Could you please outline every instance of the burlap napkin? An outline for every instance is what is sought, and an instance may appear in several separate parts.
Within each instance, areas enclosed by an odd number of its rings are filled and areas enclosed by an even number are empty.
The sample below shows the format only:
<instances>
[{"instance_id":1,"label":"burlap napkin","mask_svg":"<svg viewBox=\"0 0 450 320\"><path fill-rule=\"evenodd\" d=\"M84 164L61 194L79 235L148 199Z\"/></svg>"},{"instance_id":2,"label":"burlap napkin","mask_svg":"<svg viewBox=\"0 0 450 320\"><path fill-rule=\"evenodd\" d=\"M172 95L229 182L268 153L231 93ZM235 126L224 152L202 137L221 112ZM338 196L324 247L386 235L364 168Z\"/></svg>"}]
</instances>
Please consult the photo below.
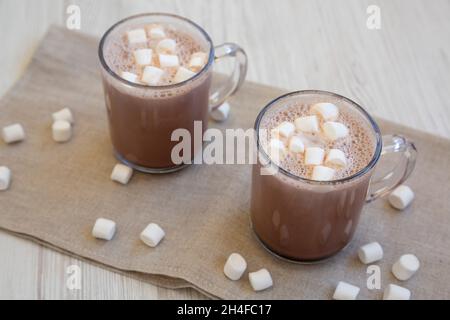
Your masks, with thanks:
<instances>
[{"instance_id":1,"label":"burlap napkin","mask_svg":"<svg viewBox=\"0 0 450 320\"><path fill-rule=\"evenodd\" d=\"M401 133L415 140L420 153L416 170L409 182L418 196L412 206L402 214L393 210L381 199L365 208L356 236L351 245L330 261L316 265L297 265L278 260L270 255L257 243L249 227L250 165L192 166L178 173L167 175L148 175L137 173L127 187L110 182L109 176L115 163L108 134L105 110L96 53L98 40L53 27L38 49L28 70L20 82L0 101L0 126L20 121L26 129L28 139L20 144L7 146L0 141L0 164L9 166L15 175L10 191L0 193L0 227L15 234L140 279L171 288L194 287L212 297L222 298L329 299L338 280L344 280L362 287L360 298L379 298L382 294L380 290L369 291L366 287L366 267L356 259L356 248L369 241L378 240L385 248L385 257L380 263L383 286L389 283L398 283L390 273L391 264L403 253L412 252L421 259L421 269L415 277L402 284L412 290L413 298L450 298L450 235L450 214L449 210L450 172L442 167L450 158L450 141L381 121L382 131ZM211 124L218 127L251 127L258 112L267 102L283 92L274 88L248 83L231 101L234 108L231 118L223 125ZM221 272L228 254L239 251L247 259L250 272L263 267L270 269L274 280L274 288L260 293L253 293L246 276L238 282L228 281ZM76 119L73 140L66 144L53 143L51 136L51 113L67 106L74 111ZM90 232L97 217L111 218L118 223L118 231L114 239L108 242L93 239ZM166 230L167 236L158 248L152 249L141 243L138 235L149 222L157 222Z\"/></svg>"}]
</instances>

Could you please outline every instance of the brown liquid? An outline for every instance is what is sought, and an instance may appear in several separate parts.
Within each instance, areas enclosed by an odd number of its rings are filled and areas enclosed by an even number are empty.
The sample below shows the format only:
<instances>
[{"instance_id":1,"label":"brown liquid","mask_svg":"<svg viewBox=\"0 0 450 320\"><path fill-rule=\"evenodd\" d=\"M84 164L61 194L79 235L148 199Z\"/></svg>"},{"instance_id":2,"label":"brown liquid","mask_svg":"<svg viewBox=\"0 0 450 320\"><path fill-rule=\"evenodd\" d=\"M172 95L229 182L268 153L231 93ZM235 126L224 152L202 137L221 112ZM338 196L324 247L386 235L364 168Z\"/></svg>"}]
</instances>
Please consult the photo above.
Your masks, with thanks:
<instances>
[{"instance_id":1,"label":"brown liquid","mask_svg":"<svg viewBox=\"0 0 450 320\"><path fill-rule=\"evenodd\" d=\"M211 71L207 70L190 82L179 87L166 89L150 88L138 88L124 84L103 71L103 81L111 138L115 151L119 156L133 165L150 169L168 169L176 166L171 159L171 150L178 142L171 142L171 133L178 128L187 129L193 138L194 132L194 121L202 121L204 131L207 127L209 96L209 92L211 81ZM140 76L143 70L133 64L133 51L137 48L154 46L151 40L146 44L130 47L126 37L122 34L112 35L104 49L105 60L110 68L119 75L121 71L132 72ZM207 48L203 48L191 37L187 34L166 26L166 36L177 40L177 51L182 67L187 64L191 54L198 51L208 52ZM172 70L166 70L168 76L162 79L161 84L166 85L171 84L171 76L176 71ZM192 142L192 158L197 153ZM130 29L138 28L143 26L136 26Z\"/></svg>"},{"instance_id":2,"label":"brown liquid","mask_svg":"<svg viewBox=\"0 0 450 320\"><path fill-rule=\"evenodd\" d=\"M371 174L370 172L344 183L330 184L315 184L289 177L281 172L274 175L260 175L262 165L259 161L253 168L252 179L251 219L254 230L264 245L277 254L289 259L306 262L324 259L338 252L348 244L352 237L359 220L361 210L364 205ZM328 96L323 97L317 96L307 102L296 102L281 109L265 118L261 123L261 128L270 129L282 122L288 120L293 122L295 118L308 112L312 102L333 102L340 108L340 117L337 121L345 123L350 129L349 137L330 145L324 144L324 148L337 147L344 151L349 161L349 165L337 172L336 179L344 178L354 174L366 167L373 156L375 143L366 120L356 112L351 110L343 101L331 101ZM280 164L282 168L297 176L309 178L312 168L304 165L302 157L295 157L291 155ZM262 148L267 145L267 141L261 141ZM316 144L322 141L312 139Z\"/></svg>"}]
</instances>

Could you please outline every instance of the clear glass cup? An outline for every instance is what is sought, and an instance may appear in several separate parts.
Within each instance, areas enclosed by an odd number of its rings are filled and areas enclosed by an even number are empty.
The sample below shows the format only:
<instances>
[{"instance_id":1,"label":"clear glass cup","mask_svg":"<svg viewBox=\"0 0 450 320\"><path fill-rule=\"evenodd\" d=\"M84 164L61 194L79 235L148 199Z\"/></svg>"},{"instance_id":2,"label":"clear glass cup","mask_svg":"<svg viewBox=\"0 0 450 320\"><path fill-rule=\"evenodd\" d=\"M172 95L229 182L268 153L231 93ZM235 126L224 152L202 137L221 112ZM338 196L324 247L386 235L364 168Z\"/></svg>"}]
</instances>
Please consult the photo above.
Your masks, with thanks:
<instances>
[{"instance_id":1,"label":"clear glass cup","mask_svg":"<svg viewBox=\"0 0 450 320\"><path fill-rule=\"evenodd\" d=\"M227 43L214 47L210 37L200 26L185 18L171 14L153 13L147 13L133 16L120 21L111 27L104 35L101 40L98 53L101 65L102 77L111 138L116 157L121 161L139 171L151 173L163 173L175 171L183 168L186 164L175 164L171 158L171 149L179 142L171 141L171 133L177 129L187 129L194 137L194 121L202 121L203 132L207 129L209 111L219 107L226 99L237 91L245 80L247 68L247 57L243 49L232 43ZM105 53L111 40L133 28L151 24L165 24L188 34L204 48L208 54L208 63L193 77L180 83L158 86L150 86L131 82L124 79L114 72L108 65ZM213 65L217 62L227 58L234 59L234 67L230 75L217 77L212 75ZM195 150L192 141L192 159L199 150Z\"/></svg>"},{"instance_id":2,"label":"clear glass cup","mask_svg":"<svg viewBox=\"0 0 450 320\"><path fill-rule=\"evenodd\" d=\"M414 168L417 152L413 143L398 135L381 136L380 130L376 122L361 106L347 98L333 93L316 90L307 90L290 93L273 100L258 115L255 124L257 147L257 163L253 165L251 200L251 223L253 231L264 247L276 256L299 263L310 263L327 259L340 251L351 241L358 223L362 208L367 203L387 194L408 178ZM268 131L260 127L266 118L281 111L290 103L299 101L306 104L312 104L318 102L333 102L341 108L349 108L371 132L373 140L373 157L366 167L351 176L338 180L322 182L311 180L297 176L285 170L272 161L261 145L261 140ZM387 173L375 169L381 160L386 162ZM271 169L271 174L262 174L267 167Z\"/></svg>"}]
</instances>

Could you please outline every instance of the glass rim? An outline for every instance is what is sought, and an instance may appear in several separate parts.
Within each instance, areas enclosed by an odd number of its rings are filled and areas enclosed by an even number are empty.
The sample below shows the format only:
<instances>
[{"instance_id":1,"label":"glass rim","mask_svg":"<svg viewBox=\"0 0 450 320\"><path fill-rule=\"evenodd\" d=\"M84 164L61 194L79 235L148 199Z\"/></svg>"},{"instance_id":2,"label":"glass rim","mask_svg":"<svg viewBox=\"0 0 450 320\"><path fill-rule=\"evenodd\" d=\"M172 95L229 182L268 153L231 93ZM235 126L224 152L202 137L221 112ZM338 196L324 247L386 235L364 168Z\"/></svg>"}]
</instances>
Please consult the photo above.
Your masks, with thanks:
<instances>
[{"instance_id":1,"label":"glass rim","mask_svg":"<svg viewBox=\"0 0 450 320\"><path fill-rule=\"evenodd\" d=\"M98 49L98 54L102 67L113 77L117 80L127 85L132 86L137 88L157 90L171 89L181 87L197 79L207 71L213 63L215 55L213 43L208 33L200 26L194 22L188 19L178 15L167 13L143 13L130 16L119 21L112 25L103 35L100 41ZM119 26L131 20L141 18L143 17L166 17L178 19L191 25L197 29L203 35L210 46L208 61L198 73L192 77L181 82L167 85L150 85L135 83L127 80L123 78L111 69L106 62L103 52L105 42L108 36Z\"/></svg>"},{"instance_id":2,"label":"glass rim","mask_svg":"<svg viewBox=\"0 0 450 320\"><path fill-rule=\"evenodd\" d=\"M276 167L278 171L282 173L286 176L295 180L311 184L324 185L331 185L340 184L351 181L363 176L373 168L380 158L382 149L382 139L381 132L378 125L368 112L357 103L350 99L341 95L332 92L320 90L299 90L282 95L269 102L259 113L255 121L254 127L256 136L257 148L258 153L260 153L267 159L267 164ZM317 94L329 96L336 98L342 99L349 103L364 115L371 125L375 133L376 145L373 157L365 167L352 175L339 179L327 181L319 181L305 178L294 174L284 169L272 161L270 157L260 145L259 127L263 117L266 113L274 104L290 97L304 95L306 94Z\"/></svg>"}]
</instances>

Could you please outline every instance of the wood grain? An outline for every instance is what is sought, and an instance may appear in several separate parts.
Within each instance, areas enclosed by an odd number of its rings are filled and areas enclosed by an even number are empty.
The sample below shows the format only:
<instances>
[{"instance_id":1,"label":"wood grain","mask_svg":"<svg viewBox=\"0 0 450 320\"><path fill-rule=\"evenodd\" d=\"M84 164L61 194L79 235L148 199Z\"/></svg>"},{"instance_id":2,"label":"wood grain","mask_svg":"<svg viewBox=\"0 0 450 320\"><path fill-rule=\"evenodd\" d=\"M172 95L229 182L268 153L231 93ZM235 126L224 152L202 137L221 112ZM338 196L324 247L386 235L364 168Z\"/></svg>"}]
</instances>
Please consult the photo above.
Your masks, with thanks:
<instances>
[{"instance_id":1,"label":"wood grain","mask_svg":"<svg viewBox=\"0 0 450 320\"><path fill-rule=\"evenodd\" d=\"M239 43L246 50L250 61L248 79L289 90L313 88L335 91L354 99L375 115L393 120L438 135L450 138L450 1L446 0L389 0L377 1L357 0L323 1L301 0L215 0L166 1L86 0L70 1L36 0L0 0L0 36L3 46L0 62L0 95L4 94L23 73L32 56L34 50L50 24L65 25L68 4L77 4L81 9L81 31L99 36L113 23L119 19L136 13L152 11L171 12L190 18L205 27L217 45L226 41ZM192 289L168 290L134 280L64 255L0 231L0 299L163 299L204 298ZM82 271L82 289L71 291L66 288L66 267L74 264L80 266ZM381 9L382 26L380 30L369 30L366 26L368 4L377 4Z\"/></svg>"}]
</instances>

